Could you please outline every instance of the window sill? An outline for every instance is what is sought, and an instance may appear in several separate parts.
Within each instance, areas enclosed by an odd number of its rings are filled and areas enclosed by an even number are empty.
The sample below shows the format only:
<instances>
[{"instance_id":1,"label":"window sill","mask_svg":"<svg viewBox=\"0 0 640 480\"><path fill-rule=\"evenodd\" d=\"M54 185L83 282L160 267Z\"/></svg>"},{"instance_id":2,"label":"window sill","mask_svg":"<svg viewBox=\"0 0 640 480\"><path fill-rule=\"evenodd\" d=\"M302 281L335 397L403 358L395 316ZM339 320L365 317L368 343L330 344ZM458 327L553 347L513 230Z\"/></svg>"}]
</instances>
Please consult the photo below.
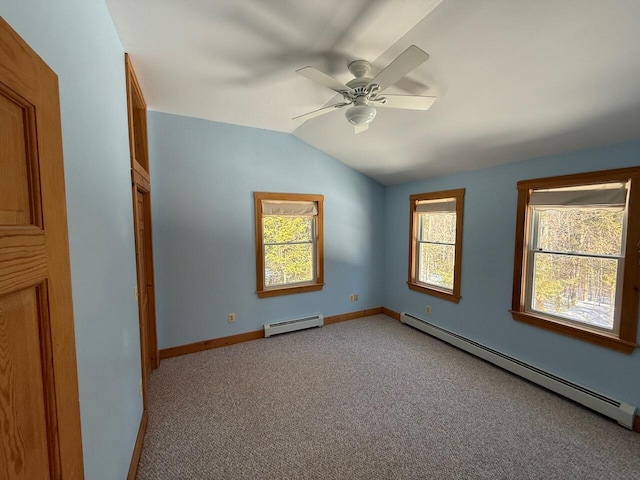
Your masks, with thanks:
<instances>
[{"instance_id":1,"label":"window sill","mask_svg":"<svg viewBox=\"0 0 640 480\"><path fill-rule=\"evenodd\" d=\"M582 340L607 348L629 354L633 352L638 346L634 343L621 339L613 334L601 333L586 329L557 322L529 313L514 310L510 310L513 318L515 320L558 333Z\"/></svg>"},{"instance_id":2,"label":"window sill","mask_svg":"<svg viewBox=\"0 0 640 480\"><path fill-rule=\"evenodd\" d=\"M451 302L458 303L461 298L461 296L455 294L455 293L433 287L429 287L419 284L407 282L408 288L415 291L437 297Z\"/></svg>"},{"instance_id":3,"label":"window sill","mask_svg":"<svg viewBox=\"0 0 640 480\"><path fill-rule=\"evenodd\" d=\"M259 298L266 298L285 295L303 293L313 291L318 291L323 289L324 283L312 284L277 287L259 291L256 292Z\"/></svg>"}]
</instances>

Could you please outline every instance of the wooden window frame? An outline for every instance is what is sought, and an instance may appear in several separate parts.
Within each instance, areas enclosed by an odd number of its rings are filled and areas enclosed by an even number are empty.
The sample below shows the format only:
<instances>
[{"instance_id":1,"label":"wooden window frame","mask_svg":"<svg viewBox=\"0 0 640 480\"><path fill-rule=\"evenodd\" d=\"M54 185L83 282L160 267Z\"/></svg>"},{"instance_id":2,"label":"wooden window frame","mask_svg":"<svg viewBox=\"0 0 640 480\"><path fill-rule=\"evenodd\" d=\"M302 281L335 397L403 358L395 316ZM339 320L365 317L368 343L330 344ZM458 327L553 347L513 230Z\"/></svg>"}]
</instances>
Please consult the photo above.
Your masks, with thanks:
<instances>
[{"instance_id":1,"label":"wooden window frame","mask_svg":"<svg viewBox=\"0 0 640 480\"><path fill-rule=\"evenodd\" d=\"M409 242L408 288L412 290L437 297L457 304L461 298L460 294L462 253L463 225L464 202L465 188L410 195L410 219ZM418 229L418 213L416 209L419 201L447 199L454 198L456 202L456 229L454 277L453 287L452 291L418 281L416 264Z\"/></svg>"},{"instance_id":2,"label":"wooden window frame","mask_svg":"<svg viewBox=\"0 0 640 480\"><path fill-rule=\"evenodd\" d=\"M264 298L322 290L324 286L323 211L324 196L315 194L298 194L286 193L254 192L255 218L256 274L257 294L259 298ZM315 202L317 206L317 214L315 218L315 244L316 248L315 257L316 261L315 270L315 279L307 283L300 283L266 288L264 280L264 257L262 200L293 201L300 201Z\"/></svg>"},{"instance_id":3,"label":"wooden window frame","mask_svg":"<svg viewBox=\"0 0 640 480\"><path fill-rule=\"evenodd\" d=\"M639 277L638 273L640 258L640 217L640 167L627 168L521 181L517 183L518 195L516 227L513 288L511 313L514 320L522 322L625 353L631 353L637 347L636 338L638 319ZM531 191L540 189L569 187L593 184L600 184L610 182L630 182L628 203L626 236L624 240L624 259L622 283L617 286L622 289L622 298L619 305L620 311L619 334L595 330L575 324L564 323L552 318L526 310L527 269L528 261L528 246L532 221L529 206Z\"/></svg>"}]
</instances>

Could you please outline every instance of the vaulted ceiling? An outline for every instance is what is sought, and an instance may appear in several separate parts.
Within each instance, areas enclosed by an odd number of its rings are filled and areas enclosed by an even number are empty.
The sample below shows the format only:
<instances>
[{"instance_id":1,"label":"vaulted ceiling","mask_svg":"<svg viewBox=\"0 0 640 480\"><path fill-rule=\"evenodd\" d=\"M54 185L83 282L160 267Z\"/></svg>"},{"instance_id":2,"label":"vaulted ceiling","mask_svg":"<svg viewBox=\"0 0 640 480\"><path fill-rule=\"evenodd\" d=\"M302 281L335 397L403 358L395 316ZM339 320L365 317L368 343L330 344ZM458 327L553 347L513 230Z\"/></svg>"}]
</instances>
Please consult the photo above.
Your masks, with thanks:
<instances>
[{"instance_id":1,"label":"vaulted ceiling","mask_svg":"<svg viewBox=\"0 0 640 480\"><path fill-rule=\"evenodd\" d=\"M130 54L150 109L258 128L288 132L385 185L640 138L640 0L620 0L320 0L106 0L125 49ZM309 64L345 83L352 78L346 66L356 58L371 61L374 75L413 43L429 53L431 58L386 92L437 96L437 100L428 112L382 108L368 130L356 135L340 109L298 125L292 118L341 99L334 92L294 73Z\"/></svg>"}]
</instances>

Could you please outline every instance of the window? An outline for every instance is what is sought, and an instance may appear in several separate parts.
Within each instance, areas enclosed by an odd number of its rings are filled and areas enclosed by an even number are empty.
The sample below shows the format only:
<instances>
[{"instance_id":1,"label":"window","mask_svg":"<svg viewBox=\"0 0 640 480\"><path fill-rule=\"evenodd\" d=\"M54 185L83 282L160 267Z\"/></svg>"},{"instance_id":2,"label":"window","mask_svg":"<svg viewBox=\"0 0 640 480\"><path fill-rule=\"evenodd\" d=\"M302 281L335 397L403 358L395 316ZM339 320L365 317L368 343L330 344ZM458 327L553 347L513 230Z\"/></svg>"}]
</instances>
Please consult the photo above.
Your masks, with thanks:
<instances>
[{"instance_id":1,"label":"window","mask_svg":"<svg viewBox=\"0 0 640 480\"><path fill-rule=\"evenodd\" d=\"M640 182L640 168L631 168L519 182L516 243L512 313L514 319L629 353L635 349L638 308L638 293L637 289L640 233L638 182Z\"/></svg>"},{"instance_id":2,"label":"window","mask_svg":"<svg viewBox=\"0 0 640 480\"><path fill-rule=\"evenodd\" d=\"M458 303L460 297L460 283L464 188L438 192L410 195L410 247L408 288Z\"/></svg>"},{"instance_id":3,"label":"window","mask_svg":"<svg viewBox=\"0 0 640 480\"><path fill-rule=\"evenodd\" d=\"M254 192L255 208L257 293L260 298L318 290L323 289L323 195L315 195Z\"/></svg>"}]
</instances>

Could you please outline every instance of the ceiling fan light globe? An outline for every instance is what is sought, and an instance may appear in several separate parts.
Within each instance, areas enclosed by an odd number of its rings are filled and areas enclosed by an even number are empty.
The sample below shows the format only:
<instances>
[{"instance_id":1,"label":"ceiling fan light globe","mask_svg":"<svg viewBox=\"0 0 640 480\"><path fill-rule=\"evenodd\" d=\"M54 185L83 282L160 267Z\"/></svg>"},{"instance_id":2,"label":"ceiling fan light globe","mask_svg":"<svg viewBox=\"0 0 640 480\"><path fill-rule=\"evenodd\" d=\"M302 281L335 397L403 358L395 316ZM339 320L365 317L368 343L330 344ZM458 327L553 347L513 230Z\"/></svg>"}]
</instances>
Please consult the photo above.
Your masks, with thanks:
<instances>
[{"instance_id":1,"label":"ceiling fan light globe","mask_svg":"<svg viewBox=\"0 0 640 480\"><path fill-rule=\"evenodd\" d=\"M357 126L361 126L372 122L375 117L377 113L376 108L366 105L355 105L346 110L345 115L348 121L352 124Z\"/></svg>"}]
</instances>

